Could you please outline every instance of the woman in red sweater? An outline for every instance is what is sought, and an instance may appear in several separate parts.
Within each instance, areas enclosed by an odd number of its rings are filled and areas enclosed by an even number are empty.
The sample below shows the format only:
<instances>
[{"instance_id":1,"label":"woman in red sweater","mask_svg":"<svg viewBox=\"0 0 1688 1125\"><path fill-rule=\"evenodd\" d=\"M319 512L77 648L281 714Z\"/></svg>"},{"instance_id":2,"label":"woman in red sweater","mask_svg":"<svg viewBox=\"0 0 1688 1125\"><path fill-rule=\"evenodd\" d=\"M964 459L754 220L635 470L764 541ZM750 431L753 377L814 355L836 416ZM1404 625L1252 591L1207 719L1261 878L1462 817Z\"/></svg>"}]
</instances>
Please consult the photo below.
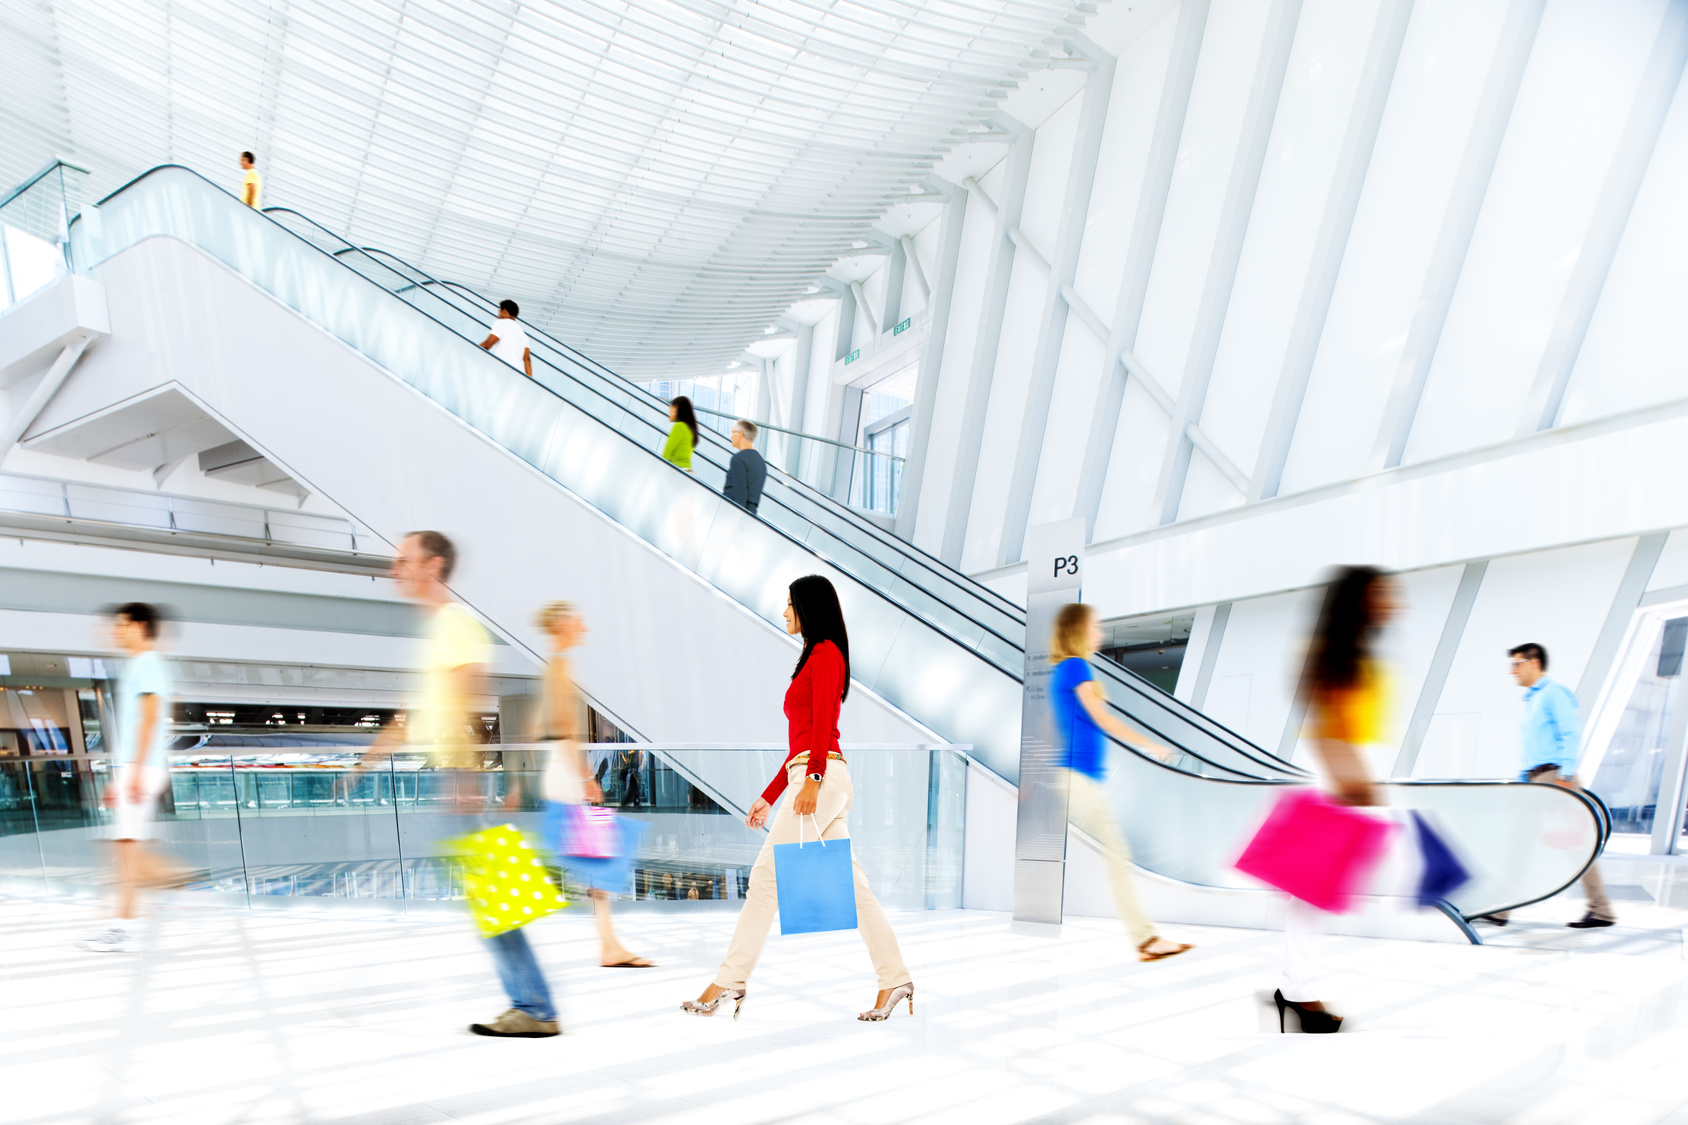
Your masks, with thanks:
<instances>
[{"instance_id":1,"label":"woman in red sweater","mask_svg":"<svg viewBox=\"0 0 1688 1125\"><path fill-rule=\"evenodd\" d=\"M778 812L751 872L747 895L729 950L714 980L696 1000L682 1003L685 1011L709 1016L726 1000L733 1000L735 1019L746 995L746 982L757 961L777 909L773 846L798 842L800 833L829 840L849 838L847 818L854 796L849 773L839 748L838 717L849 688L849 643L836 592L827 578L811 575L793 581L784 615L787 633L802 636L804 645L783 704L789 727L789 754L781 769L749 811L746 825L762 828L780 795L794 782L801 786ZM871 891L859 863L853 863L858 927L878 974L879 990L874 1007L857 1015L861 1021L882 1021L905 999L912 1015L913 984L887 917Z\"/></svg>"}]
</instances>

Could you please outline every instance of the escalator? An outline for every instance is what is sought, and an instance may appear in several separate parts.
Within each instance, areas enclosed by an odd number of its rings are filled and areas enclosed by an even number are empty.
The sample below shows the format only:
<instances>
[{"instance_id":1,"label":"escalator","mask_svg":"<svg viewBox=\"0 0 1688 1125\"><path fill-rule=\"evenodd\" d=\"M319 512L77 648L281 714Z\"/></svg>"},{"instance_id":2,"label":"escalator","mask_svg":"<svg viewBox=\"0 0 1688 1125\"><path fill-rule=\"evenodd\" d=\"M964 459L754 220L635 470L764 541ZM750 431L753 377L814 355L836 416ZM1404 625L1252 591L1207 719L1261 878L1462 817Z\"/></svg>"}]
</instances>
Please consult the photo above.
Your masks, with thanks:
<instances>
[{"instance_id":1,"label":"escalator","mask_svg":"<svg viewBox=\"0 0 1688 1125\"><path fill-rule=\"evenodd\" d=\"M852 632L853 693L844 718L846 738L866 742L946 741L971 745L976 762L1010 783L1017 776L1024 612L772 465L758 517L719 497L730 449L706 429L689 476L656 456L667 428L665 403L530 326L535 381L478 348L494 305L466 288L438 280L388 254L355 246L291 211L259 215L188 170L168 166L150 171L101 202L99 224L72 224L73 258L111 294L113 337L91 353L25 437L25 445L73 449L75 434L167 387L192 399L273 461L390 541L427 525L455 534L467 556L453 587L513 642L540 651L531 609L557 596L579 602L595 630L579 674L596 707L650 742L777 741L784 733L770 695L790 672L793 644L777 626L789 580L804 573L826 573L838 588ZM1244 889L1228 860L1280 786L1306 774L1122 669L1098 667L1116 711L1177 751L1167 765L1123 749L1109 789L1143 867L1182 884ZM1540 900L1571 884L1597 853L1607 829L1597 802L1558 787L1477 783L1398 785L1396 804L1436 810L1460 849L1478 860L1479 878L1457 897L1466 916Z\"/></svg>"}]
</instances>

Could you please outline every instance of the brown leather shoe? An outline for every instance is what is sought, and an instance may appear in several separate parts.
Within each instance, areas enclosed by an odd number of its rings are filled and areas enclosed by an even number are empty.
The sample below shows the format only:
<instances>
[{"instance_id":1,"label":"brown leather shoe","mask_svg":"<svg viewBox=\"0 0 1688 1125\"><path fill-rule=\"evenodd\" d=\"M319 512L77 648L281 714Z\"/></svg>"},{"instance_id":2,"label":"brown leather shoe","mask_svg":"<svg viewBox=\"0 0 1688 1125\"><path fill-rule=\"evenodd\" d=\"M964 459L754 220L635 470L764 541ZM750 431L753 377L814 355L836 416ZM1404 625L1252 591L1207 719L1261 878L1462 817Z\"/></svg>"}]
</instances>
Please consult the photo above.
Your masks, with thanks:
<instances>
[{"instance_id":1,"label":"brown leather shoe","mask_svg":"<svg viewBox=\"0 0 1688 1125\"><path fill-rule=\"evenodd\" d=\"M489 1024L471 1024L469 1030L474 1034L493 1037L542 1038L560 1035L560 1029L557 1021L543 1021L517 1009L510 1009Z\"/></svg>"}]
</instances>

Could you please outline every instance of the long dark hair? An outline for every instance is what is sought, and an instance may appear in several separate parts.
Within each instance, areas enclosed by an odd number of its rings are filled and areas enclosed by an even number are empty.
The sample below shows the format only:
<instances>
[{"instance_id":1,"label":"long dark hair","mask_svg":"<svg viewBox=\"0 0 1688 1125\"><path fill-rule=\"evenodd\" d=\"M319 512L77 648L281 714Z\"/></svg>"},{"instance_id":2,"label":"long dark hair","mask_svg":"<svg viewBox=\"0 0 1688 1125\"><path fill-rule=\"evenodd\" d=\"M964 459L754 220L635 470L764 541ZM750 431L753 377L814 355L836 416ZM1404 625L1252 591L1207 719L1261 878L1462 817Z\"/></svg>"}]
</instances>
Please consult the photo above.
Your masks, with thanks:
<instances>
[{"instance_id":1,"label":"long dark hair","mask_svg":"<svg viewBox=\"0 0 1688 1125\"><path fill-rule=\"evenodd\" d=\"M1325 690L1353 687L1359 679L1362 664L1371 657L1373 642L1381 624L1372 592L1375 586L1385 580L1384 572L1372 566L1349 566L1338 569L1327 588L1304 668L1301 691L1304 698L1310 698Z\"/></svg>"},{"instance_id":2,"label":"long dark hair","mask_svg":"<svg viewBox=\"0 0 1688 1125\"><path fill-rule=\"evenodd\" d=\"M699 428L693 405L688 396L681 395L672 399L672 404L676 409L676 421L687 425L691 432L691 440L694 450L699 443Z\"/></svg>"},{"instance_id":3,"label":"long dark hair","mask_svg":"<svg viewBox=\"0 0 1688 1125\"><path fill-rule=\"evenodd\" d=\"M850 657L848 636L836 590L827 578L817 575L807 575L794 580L789 587L790 598L804 641L804 647L793 673L794 680L806 663L815 647L823 641L831 641L838 649L844 660L845 676L841 699L847 699L850 679Z\"/></svg>"}]
</instances>

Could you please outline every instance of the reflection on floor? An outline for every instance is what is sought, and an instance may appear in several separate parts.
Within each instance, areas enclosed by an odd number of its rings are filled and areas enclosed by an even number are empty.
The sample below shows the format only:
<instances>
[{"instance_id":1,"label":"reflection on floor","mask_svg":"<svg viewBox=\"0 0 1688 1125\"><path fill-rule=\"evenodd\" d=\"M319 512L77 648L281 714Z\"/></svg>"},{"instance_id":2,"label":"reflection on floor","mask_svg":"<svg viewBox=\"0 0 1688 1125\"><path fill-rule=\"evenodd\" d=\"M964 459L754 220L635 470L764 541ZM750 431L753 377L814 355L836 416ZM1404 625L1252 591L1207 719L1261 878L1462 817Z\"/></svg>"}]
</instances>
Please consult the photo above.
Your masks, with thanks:
<instances>
[{"instance_id":1,"label":"reflection on floor","mask_svg":"<svg viewBox=\"0 0 1688 1125\"><path fill-rule=\"evenodd\" d=\"M146 955L81 954L71 941L100 916L84 904L1 901L0 1103L6 1122L678 1122L1155 1122L1688 1123L1686 911L1662 904L1684 866L1652 864L1611 881L1660 892L1620 900L1621 926L1587 933L1562 927L1582 906L1569 896L1525 909L1480 947L1329 938L1333 1002L1352 1025L1338 1037L1280 1036L1255 995L1273 987L1280 938L1254 931L1167 926L1169 936L1200 943L1193 954L1149 966L1136 963L1115 923L1071 920L1059 940L1013 935L1004 916L972 911L894 916L919 989L915 1015L872 1026L854 1021L874 991L864 952L854 933L770 939L740 1022L682 1016L676 1006L707 983L736 917L730 910L624 914L623 938L662 967L643 971L597 969L589 912L577 908L535 925L533 936L562 1001L567 1036L542 1042L479 1039L464 1028L505 1008L490 962L462 919L440 911L407 919L301 911L253 912L192 900L161 917Z\"/></svg>"}]
</instances>

